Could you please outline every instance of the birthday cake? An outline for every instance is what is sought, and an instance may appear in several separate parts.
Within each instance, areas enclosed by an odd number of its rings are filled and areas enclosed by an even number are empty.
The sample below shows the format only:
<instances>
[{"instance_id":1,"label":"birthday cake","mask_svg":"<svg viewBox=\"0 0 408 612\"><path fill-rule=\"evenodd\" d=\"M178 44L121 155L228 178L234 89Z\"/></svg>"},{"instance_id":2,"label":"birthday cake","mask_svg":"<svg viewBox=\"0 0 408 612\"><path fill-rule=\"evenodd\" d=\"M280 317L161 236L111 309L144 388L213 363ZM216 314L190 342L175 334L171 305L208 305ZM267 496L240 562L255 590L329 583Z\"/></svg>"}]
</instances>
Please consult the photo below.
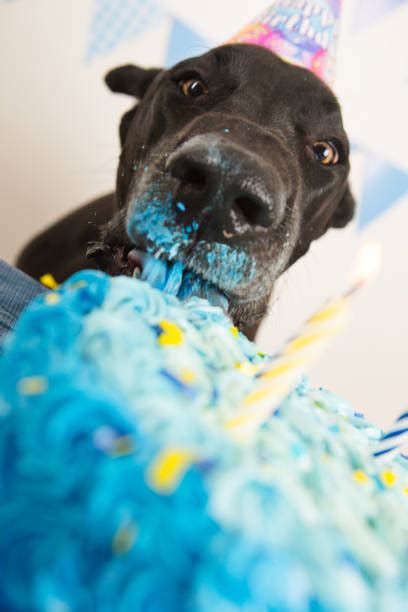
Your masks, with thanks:
<instances>
[{"instance_id":1,"label":"birthday cake","mask_svg":"<svg viewBox=\"0 0 408 612\"><path fill-rule=\"evenodd\" d=\"M381 433L345 402L324 390L312 389L303 381L250 437L236 439L226 425L247 396L257 390L257 371L267 358L235 328L221 308L195 296L182 301L150 286L145 281L88 271L76 275L58 289L37 298L20 319L14 333L7 338L0 361L0 610L85 610L214 611L311 610L356 611L405 610L408 593L408 460L401 456L383 463L375 460L371 453Z\"/></svg>"}]
</instances>

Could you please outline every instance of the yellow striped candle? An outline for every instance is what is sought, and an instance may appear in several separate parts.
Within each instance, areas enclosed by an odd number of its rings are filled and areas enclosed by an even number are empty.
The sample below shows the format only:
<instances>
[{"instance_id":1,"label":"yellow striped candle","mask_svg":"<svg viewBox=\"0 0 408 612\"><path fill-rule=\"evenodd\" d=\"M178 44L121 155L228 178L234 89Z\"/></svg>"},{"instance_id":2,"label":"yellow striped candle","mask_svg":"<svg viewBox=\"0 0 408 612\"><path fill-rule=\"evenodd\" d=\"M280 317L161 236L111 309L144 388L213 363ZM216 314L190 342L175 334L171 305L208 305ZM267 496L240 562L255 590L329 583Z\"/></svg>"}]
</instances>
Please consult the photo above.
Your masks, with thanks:
<instances>
[{"instance_id":1,"label":"yellow striped candle","mask_svg":"<svg viewBox=\"0 0 408 612\"><path fill-rule=\"evenodd\" d=\"M261 425L295 386L302 376L321 355L326 347L333 338L339 335L344 328L347 321L350 310L351 297L372 278L378 273L381 263L381 248L376 244L371 243L362 248L358 258L358 263L350 288L338 298L331 301L311 316L297 335L291 338L278 353L265 363L261 364L257 374L257 384L254 389L243 401L235 416L226 422L226 427L232 431L236 437L244 439Z\"/></svg>"}]
</instances>

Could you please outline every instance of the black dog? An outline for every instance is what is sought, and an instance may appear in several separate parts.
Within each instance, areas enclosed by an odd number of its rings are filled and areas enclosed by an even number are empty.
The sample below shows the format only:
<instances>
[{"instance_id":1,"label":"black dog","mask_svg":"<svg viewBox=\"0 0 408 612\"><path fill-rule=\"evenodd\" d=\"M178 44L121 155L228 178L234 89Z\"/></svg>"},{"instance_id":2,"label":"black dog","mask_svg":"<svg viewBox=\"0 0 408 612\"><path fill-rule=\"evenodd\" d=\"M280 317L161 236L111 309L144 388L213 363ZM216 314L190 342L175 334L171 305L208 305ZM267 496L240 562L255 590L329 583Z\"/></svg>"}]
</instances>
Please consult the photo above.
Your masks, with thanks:
<instances>
[{"instance_id":1,"label":"black dog","mask_svg":"<svg viewBox=\"0 0 408 612\"><path fill-rule=\"evenodd\" d=\"M90 266L85 256L88 242L93 242L87 253L96 259L100 267L112 274L132 274L138 262L127 255L135 248L168 260L178 260L195 275L210 282L228 297L231 319L242 329L257 324L264 315L274 282L280 274L308 250L310 243L331 227L342 227L353 217L354 201L348 186L348 139L343 129L339 104L328 87L309 71L286 63L269 51L256 46L237 44L218 47L199 57L183 61L170 70L143 69L130 65L115 69L107 75L106 81L111 90L135 96L140 102L123 117L120 126L121 151L116 192L84 207L50 228L29 244L19 257L18 266L34 277L49 271L60 281L76 270Z\"/></svg>"}]
</instances>

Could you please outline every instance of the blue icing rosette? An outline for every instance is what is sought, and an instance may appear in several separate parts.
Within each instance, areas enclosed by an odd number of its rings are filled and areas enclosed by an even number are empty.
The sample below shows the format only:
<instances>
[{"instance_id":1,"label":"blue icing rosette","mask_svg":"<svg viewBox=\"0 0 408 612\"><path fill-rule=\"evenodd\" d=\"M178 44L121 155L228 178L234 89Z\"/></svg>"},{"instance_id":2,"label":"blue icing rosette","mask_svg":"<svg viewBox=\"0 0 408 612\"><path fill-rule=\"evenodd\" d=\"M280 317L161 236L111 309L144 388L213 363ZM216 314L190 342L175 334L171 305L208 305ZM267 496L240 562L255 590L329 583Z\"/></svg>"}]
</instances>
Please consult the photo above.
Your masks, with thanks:
<instances>
[{"instance_id":1,"label":"blue icing rosette","mask_svg":"<svg viewBox=\"0 0 408 612\"><path fill-rule=\"evenodd\" d=\"M248 441L237 441L224 425L257 386L257 367L264 359L255 345L238 333L221 309L187 293L182 301L139 280L88 271L75 275L57 290L40 296L22 315L13 334L4 343L0 363L0 610L44 611L87 610L206 611L327 610L350 612L405 609L408 593L408 460L401 456L386 463L375 462L371 452L381 434L346 402L323 389L311 389L304 380Z\"/></svg>"}]
</instances>

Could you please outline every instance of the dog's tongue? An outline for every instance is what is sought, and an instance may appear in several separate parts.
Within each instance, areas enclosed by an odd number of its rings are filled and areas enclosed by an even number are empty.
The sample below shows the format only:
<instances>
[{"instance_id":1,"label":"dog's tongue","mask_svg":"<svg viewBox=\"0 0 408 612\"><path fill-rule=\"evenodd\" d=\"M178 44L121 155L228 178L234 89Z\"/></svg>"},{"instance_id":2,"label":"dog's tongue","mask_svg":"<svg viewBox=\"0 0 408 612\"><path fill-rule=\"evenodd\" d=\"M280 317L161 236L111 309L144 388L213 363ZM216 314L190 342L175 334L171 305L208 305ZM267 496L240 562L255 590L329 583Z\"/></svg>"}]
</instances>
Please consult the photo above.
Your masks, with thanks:
<instances>
[{"instance_id":1,"label":"dog's tongue","mask_svg":"<svg viewBox=\"0 0 408 612\"><path fill-rule=\"evenodd\" d=\"M135 276L141 272L140 276L141 280L148 282L150 285L166 293L177 296L181 300L185 300L190 297L195 296L207 299L211 305L220 307L227 312L228 308L228 301L225 295L212 284L200 278L190 271L186 270L181 262L177 262L170 263L138 250L134 249L129 255L132 260L141 263L135 267Z\"/></svg>"}]
</instances>

